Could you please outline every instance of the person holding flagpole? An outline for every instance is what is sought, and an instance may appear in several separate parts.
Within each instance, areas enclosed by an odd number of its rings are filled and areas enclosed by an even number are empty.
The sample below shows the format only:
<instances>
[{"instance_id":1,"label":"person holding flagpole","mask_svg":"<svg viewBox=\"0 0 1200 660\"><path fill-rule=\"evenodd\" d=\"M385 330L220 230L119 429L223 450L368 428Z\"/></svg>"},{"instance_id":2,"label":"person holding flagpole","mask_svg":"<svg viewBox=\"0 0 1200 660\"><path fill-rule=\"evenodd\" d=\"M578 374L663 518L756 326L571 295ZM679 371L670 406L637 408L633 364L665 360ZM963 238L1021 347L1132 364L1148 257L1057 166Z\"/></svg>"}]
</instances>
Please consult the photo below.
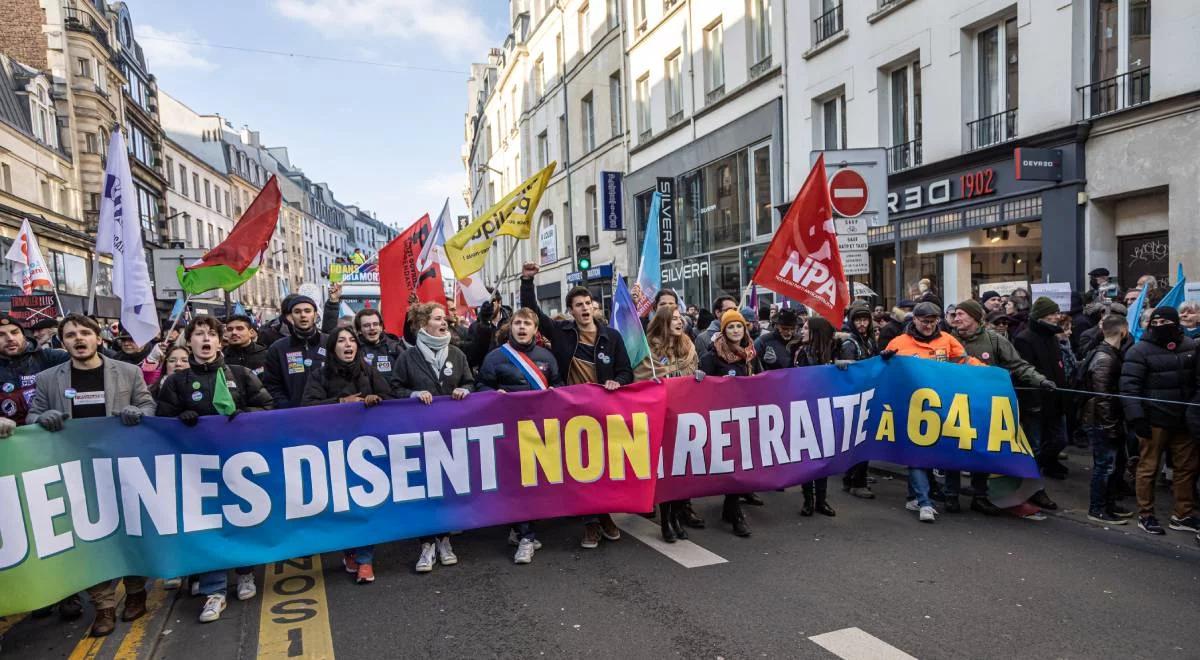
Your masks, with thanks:
<instances>
[{"instance_id":1,"label":"person holding flagpole","mask_svg":"<svg viewBox=\"0 0 1200 660\"><path fill-rule=\"evenodd\" d=\"M572 320L555 322L543 313L538 303L533 278L539 271L537 264L525 263L522 269L520 293L521 305L538 314L540 331L551 343L551 349L558 362L559 371L568 385L587 383L601 384L608 392L633 382L634 374L624 342L617 331L596 321L591 292L585 287L576 287L567 292L566 303ZM586 549L598 548L601 536L611 542L621 539L620 531L609 514L585 518L585 531L581 546Z\"/></svg>"},{"instance_id":2,"label":"person holding flagpole","mask_svg":"<svg viewBox=\"0 0 1200 660\"><path fill-rule=\"evenodd\" d=\"M476 385L476 391L496 391L501 393L545 390L563 385L556 357L547 349L535 343L540 321L539 314L527 308L522 308L514 312L509 323L500 329L502 345L487 354L479 370ZM510 544L517 547L514 559L515 564L530 564L535 551L541 547L533 528L533 520L511 525L508 539Z\"/></svg>"}]
</instances>

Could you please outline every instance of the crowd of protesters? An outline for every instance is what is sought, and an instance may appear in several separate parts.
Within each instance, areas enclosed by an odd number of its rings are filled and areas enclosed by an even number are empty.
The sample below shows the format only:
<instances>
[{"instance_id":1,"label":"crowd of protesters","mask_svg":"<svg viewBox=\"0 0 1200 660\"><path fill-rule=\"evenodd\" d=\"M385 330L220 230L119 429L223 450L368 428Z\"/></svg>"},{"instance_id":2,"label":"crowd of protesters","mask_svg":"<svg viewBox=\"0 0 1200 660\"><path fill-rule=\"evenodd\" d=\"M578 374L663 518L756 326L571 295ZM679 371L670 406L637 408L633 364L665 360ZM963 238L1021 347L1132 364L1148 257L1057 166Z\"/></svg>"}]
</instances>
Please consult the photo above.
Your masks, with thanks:
<instances>
[{"instance_id":1,"label":"crowd of protesters","mask_svg":"<svg viewBox=\"0 0 1200 660\"><path fill-rule=\"evenodd\" d=\"M1019 289L1006 296L985 289L978 298L944 306L928 279L919 283L915 300L902 300L890 311L856 300L838 327L797 305L739 309L737 299L720 295L708 309L681 305L677 292L656 292L647 323L648 359L631 365L622 337L607 324L589 289L577 286L566 295L566 314L552 319L539 306L533 281L538 266L523 266L518 310L503 305L498 295L481 307L470 325L439 304L412 302L400 337L385 332L381 311L367 307L349 319L338 319L340 290L334 285L324 306L301 294L285 298L278 318L260 327L247 316L197 316L180 329L171 324L157 341L140 347L127 335L79 314L26 330L12 317L0 312L0 438L26 423L57 433L77 418L113 416L135 426L146 416L174 417L192 427L201 417L340 403L372 407L388 399L461 400L478 391L519 392L592 382L609 391L652 378L748 377L770 370L832 365L845 370L851 362L898 355L1006 369L1018 391L1021 423L1044 479L1065 479L1064 450L1071 442L1092 449L1089 520L1120 526L1134 517L1147 534L1166 534L1155 511L1155 484L1165 472L1171 482L1174 505L1169 528L1200 533L1194 509L1200 418L1198 377L1200 306L1147 307L1144 339L1133 342L1126 313L1135 300L1121 293L1103 269L1091 272L1088 292L1075 296L1070 311ZM998 506L989 499L989 474L972 474L965 489L959 472L909 468L907 507L923 523L963 510L960 496L970 496L970 511L1040 520L1057 506L1038 479L1026 500ZM164 585L204 597L198 621L218 621L229 597L228 570L166 580ZM673 543L707 524L688 501L662 502L657 514L664 542ZM459 562L447 531L419 539L415 572L424 573ZM97 612L91 635L110 635L117 623L115 580L87 590ZM744 505L764 505L755 493L725 495L721 519L737 537L752 535ZM511 525L507 537L516 564L529 564L540 547L534 520ZM802 484L801 516L836 516L825 478ZM590 549L622 538L611 514L582 519L581 547ZM374 547L346 548L341 563L360 585L374 582ZM146 577L124 577L125 603L119 619L130 622L146 614ZM859 463L842 476L842 490L855 498L875 499L868 463ZM246 601L257 594L253 567L234 567L236 598ZM83 601L75 594L56 605L61 618L81 617ZM1136 513L1119 503L1136 495Z\"/></svg>"}]
</instances>

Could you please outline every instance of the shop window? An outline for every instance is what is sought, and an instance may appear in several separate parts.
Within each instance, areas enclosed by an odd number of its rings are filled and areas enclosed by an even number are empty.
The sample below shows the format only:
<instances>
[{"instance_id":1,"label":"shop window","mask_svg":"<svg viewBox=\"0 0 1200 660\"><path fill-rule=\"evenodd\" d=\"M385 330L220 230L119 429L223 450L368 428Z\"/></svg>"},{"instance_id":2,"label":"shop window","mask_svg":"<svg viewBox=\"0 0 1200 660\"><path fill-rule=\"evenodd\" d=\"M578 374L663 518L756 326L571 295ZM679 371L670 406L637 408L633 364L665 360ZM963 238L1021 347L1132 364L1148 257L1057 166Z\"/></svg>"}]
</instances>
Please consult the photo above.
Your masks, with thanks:
<instances>
[{"instance_id":1,"label":"shop window","mask_svg":"<svg viewBox=\"0 0 1200 660\"><path fill-rule=\"evenodd\" d=\"M84 296L88 295L87 263L84 258L51 250L53 278L59 291L70 294Z\"/></svg>"},{"instance_id":2,"label":"shop window","mask_svg":"<svg viewBox=\"0 0 1200 660\"><path fill-rule=\"evenodd\" d=\"M728 294L737 300L741 300L742 286L740 250L736 249L713 254L711 258L710 272L712 279L712 299Z\"/></svg>"},{"instance_id":3,"label":"shop window","mask_svg":"<svg viewBox=\"0 0 1200 660\"><path fill-rule=\"evenodd\" d=\"M701 210L702 225L704 229L704 241L706 249L713 250L736 246L749 240L749 223L744 220L747 183L743 177L746 170L746 152L740 152L703 168L703 196L704 204Z\"/></svg>"}]
</instances>

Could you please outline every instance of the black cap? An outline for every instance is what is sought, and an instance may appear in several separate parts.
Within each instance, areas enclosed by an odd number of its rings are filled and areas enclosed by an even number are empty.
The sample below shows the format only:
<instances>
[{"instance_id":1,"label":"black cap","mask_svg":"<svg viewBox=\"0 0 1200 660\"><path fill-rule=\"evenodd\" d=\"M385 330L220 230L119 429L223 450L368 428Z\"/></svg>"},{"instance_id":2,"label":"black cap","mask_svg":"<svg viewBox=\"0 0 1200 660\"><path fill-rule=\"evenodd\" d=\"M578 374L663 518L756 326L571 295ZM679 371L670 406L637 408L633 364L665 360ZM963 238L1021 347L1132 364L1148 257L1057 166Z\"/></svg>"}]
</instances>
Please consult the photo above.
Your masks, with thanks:
<instances>
[{"instance_id":1,"label":"black cap","mask_svg":"<svg viewBox=\"0 0 1200 660\"><path fill-rule=\"evenodd\" d=\"M0 312L0 326L9 325L15 325L23 328L22 324L14 317L10 313L6 312Z\"/></svg>"},{"instance_id":2,"label":"black cap","mask_svg":"<svg viewBox=\"0 0 1200 660\"><path fill-rule=\"evenodd\" d=\"M1001 297L999 293L993 290L990 290L983 293L980 300L981 304L986 304L990 299L994 298Z\"/></svg>"},{"instance_id":3,"label":"black cap","mask_svg":"<svg viewBox=\"0 0 1200 660\"><path fill-rule=\"evenodd\" d=\"M917 305L916 305L913 311L914 318L931 317L938 317L942 316L942 312L937 305L931 302L923 302Z\"/></svg>"},{"instance_id":4,"label":"black cap","mask_svg":"<svg viewBox=\"0 0 1200 660\"><path fill-rule=\"evenodd\" d=\"M45 318L33 324L30 329L34 331L46 329L57 329L59 324L56 320L49 318ZM0 321L0 325L2 325L4 321ZM2 316L8 316L6 313Z\"/></svg>"},{"instance_id":5,"label":"black cap","mask_svg":"<svg viewBox=\"0 0 1200 660\"><path fill-rule=\"evenodd\" d=\"M795 310L788 308L786 308L779 311L776 317L776 326L797 326L799 323L799 317Z\"/></svg>"},{"instance_id":6,"label":"black cap","mask_svg":"<svg viewBox=\"0 0 1200 660\"><path fill-rule=\"evenodd\" d=\"M912 309L917 305L914 301L907 299L903 299L898 302L896 306L899 308L907 308Z\"/></svg>"},{"instance_id":7,"label":"black cap","mask_svg":"<svg viewBox=\"0 0 1200 660\"><path fill-rule=\"evenodd\" d=\"M308 303L316 310L320 309L317 304L311 297L303 295L295 295L288 300L286 305L283 309L283 313L288 314L299 304Z\"/></svg>"},{"instance_id":8,"label":"black cap","mask_svg":"<svg viewBox=\"0 0 1200 660\"><path fill-rule=\"evenodd\" d=\"M1107 277L1111 275L1108 269L1102 267L1094 269L1088 273L1088 277Z\"/></svg>"},{"instance_id":9,"label":"black cap","mask_svg":"<svg viewBox=\"0 0 1200 660\"><path fill-rule=\"evenodd\" d=\"M1173 307L1163 307L1155 307L1151 313L1149 321L1152 321L1156 319L1164 319L1176 324L1180 324L1180 316L1178 310Z\"/></svg>"}]
</instances>

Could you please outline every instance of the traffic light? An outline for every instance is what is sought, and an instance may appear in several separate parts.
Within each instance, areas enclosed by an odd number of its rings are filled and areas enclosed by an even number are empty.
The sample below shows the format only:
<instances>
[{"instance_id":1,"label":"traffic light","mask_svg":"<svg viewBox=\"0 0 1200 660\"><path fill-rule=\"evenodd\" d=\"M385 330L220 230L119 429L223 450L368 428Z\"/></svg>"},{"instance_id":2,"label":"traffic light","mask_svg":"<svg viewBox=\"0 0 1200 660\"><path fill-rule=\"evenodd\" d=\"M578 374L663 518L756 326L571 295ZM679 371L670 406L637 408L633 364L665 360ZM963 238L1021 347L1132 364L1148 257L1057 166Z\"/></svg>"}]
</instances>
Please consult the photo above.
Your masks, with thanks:
<instances>
[{"instance_id":1,"label":"traffic light","mask_svg":"<svg viewBox=\"0 0 1200 660\"><path fill-rule=\"evenodd\" d=\"M590 237L586 235L581 235L576 237L575 253L577 264L577 270L582 272L590 269L591 265L590 253L591 249L590 242Z\"/></svg>"}]
</instances>

